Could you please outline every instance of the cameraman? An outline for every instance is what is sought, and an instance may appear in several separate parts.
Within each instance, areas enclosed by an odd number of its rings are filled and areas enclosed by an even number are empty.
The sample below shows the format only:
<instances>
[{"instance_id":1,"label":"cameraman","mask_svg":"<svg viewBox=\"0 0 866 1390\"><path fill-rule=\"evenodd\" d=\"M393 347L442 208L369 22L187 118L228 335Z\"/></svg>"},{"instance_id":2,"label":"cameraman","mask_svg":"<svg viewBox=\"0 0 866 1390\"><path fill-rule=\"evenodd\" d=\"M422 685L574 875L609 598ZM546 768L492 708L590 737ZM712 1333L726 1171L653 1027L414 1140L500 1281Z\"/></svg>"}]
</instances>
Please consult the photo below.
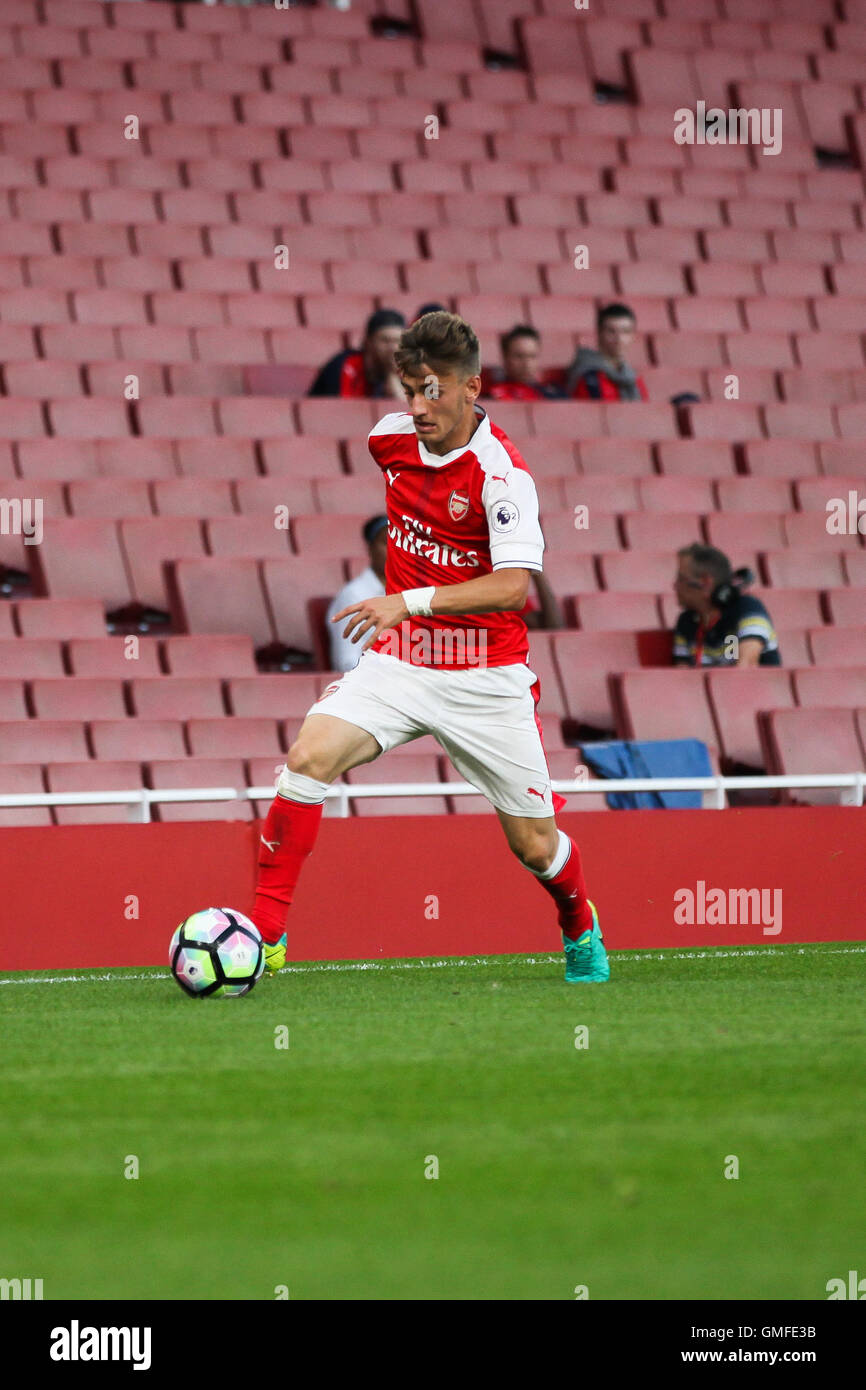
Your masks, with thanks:
<instances>
[{"instance_id":1,"label":"cameraman","mask_svg":"<svg viewBox=\"0 0 866 1390\"><path fill-rule=\"evenodd\" d=\"M777 636L770 615L762 602L741 592L753 579L748 570L733 571L727 556L716 548L695 543L678 551L678 567L674 588L682 610L674 630L673 664L677 666L781 666Z\"/></svg>"}]
</instances>

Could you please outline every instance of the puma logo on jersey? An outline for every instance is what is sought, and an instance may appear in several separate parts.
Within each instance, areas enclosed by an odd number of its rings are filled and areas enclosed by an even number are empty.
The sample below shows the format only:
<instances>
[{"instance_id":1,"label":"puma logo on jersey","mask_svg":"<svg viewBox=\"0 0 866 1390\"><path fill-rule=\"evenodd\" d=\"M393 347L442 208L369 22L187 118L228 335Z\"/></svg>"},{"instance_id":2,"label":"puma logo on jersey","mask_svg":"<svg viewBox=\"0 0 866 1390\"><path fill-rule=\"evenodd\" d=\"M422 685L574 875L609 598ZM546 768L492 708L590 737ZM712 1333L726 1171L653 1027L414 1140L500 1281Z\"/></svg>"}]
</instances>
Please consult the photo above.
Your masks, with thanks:
<instances>
[{"instance_id":1,"label":"puma logo on jersey","mask_svg":"<svg viewBox=\"0 0 866 1390\"><path fill-rule=\"evenodd\" d=\"M281 842L269 842L262 836L260 836L261 843L265 845L273 854L279 846Z\"/></svg>"},{"instance_id":2,"label":"puma logo on jersey","mask_svg":"<svg viewBox=\"0 0 866 1390\"><path fill-rule=\"evenodd\" d=\"M386 475L390 484L393 485L396 480L401 474L398 472L392 475L392 470L389 468L384 471L386 471Z\"/></svg>"}]
</instances>

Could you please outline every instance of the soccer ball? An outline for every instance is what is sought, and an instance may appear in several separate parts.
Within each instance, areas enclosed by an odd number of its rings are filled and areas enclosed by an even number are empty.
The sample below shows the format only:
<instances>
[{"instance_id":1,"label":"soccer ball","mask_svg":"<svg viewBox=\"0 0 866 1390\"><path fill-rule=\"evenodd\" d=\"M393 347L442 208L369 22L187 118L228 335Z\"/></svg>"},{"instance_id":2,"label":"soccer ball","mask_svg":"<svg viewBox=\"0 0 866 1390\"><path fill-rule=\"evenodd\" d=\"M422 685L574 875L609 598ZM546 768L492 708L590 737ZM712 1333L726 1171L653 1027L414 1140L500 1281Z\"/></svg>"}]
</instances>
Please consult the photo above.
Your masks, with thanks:
<instances>
[{"instance_id":1,"label":"soccer ball","mask_svg":"<svg viewBox=\"0 0 866 1390\"><path fill-rule=\"evenodd\" d=\"M196 998L243 995L250 991L262 975L265 964L262 937L253 922L234 909L208 908L190 915L176 930L171 940L169 958L172 974L185 993Z\"/></svg>"}]
</instances>

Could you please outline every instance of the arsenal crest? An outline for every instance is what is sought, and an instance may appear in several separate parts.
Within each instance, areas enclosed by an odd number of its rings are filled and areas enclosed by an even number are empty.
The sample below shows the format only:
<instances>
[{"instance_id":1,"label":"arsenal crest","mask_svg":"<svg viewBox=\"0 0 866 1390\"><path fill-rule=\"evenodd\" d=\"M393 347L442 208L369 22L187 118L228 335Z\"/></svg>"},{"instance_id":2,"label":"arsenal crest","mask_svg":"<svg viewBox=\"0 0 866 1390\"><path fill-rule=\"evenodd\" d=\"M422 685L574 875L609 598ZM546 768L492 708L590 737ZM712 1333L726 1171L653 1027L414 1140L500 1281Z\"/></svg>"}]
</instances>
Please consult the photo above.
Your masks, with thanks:
<instances>
[{"instance_id":1,"label":"arsenal crest","mask_svg":"<svg viewBox=\"0 0 866 1390\"><path fill-rule=\"evenodd\" d=\"M469 509L471 499L455 490L451 492L448 501L448 512L453 521L460 521L465 517Z\"/></svg>"}]
</instances>

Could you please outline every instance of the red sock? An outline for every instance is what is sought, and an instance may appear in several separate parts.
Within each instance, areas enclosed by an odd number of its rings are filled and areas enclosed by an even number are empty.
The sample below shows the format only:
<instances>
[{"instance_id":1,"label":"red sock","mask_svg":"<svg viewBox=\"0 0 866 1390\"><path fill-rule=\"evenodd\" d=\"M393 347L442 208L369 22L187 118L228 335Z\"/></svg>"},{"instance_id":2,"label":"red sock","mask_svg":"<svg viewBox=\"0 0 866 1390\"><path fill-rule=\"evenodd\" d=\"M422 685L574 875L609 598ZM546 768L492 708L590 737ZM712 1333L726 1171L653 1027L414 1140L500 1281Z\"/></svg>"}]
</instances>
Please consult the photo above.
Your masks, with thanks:
<instances>
[{"instance_id":1,"label":"red sock","mask_svg":"<svg viewBox=\"0 0 866 1390\"><path fill-rule=\"evenodd\" d=\"M303 803L277 795L272 803L261 833L255 899L251 917L267 944L275 944L286 929L287 914L304 861L313 849L323 811L322 804Z\"/></svg>"},{"instance_id":2,"label":"red sock","mask_svg":"<svg viewBox=\"0 0 866 1390\"><path fill-rule=\"evenodd\" d=\"M570 839L571 850L565 865L553 879L538 879L541 885L557 902L559 925L564 935L573 941L592 926L592 915L587 900L587 892L579 850L574 841Z\"/></svg>"}]
</instances>

